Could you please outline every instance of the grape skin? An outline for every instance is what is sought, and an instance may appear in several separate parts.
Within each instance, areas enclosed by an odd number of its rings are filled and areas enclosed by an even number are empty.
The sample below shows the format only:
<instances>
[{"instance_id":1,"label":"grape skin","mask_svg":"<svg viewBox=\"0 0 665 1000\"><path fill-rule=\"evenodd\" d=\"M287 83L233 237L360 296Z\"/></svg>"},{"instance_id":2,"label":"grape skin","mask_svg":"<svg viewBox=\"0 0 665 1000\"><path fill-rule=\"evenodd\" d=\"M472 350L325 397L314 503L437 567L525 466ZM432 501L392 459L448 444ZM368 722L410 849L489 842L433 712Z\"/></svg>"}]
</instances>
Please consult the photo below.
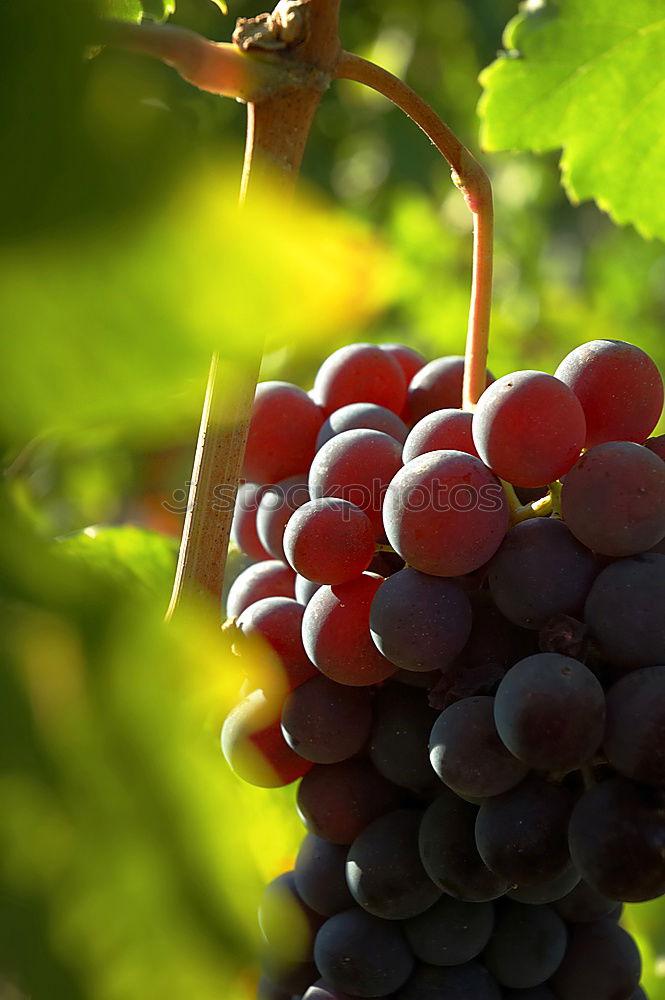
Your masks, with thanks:
<instances>
[{"instance_id":1,"label":"grape skin","mask_svg":"<svg viewBox=\"0 0 665 1000\"><path fill-rule=\"evenodd\" d=\"M248 567L240 573L230 588L227 599L226 611L228 618L236 618L250 605L264 598L271 597L280 597L295 598L295 574L291 567L279 560L265 560Z\"/></svg>"},{"instance_id":2,"label":"grape skin","mask_svg":"<svg viewBox=\"0 0 665 1000\"><path fill-rule=\"evenodd\" d=\"M222 726L221 741L223 753L231 769L245 781L258 787L273 788L288 785L308 772L313 765L298 756L287 744L282 735L279 720L279 708L260 691L255 691L232 709Z\"/></svg>"},{"instance_id":3,"label":"grape skin","mask_svg":"<svg viewBox=\"0 0 665 1000\"><path fill-rule=\"evenodd\" d=\"M366 513L373 525L377 537L383 536L382 507L385 494L389 484L402 465L400 444L393 438L379 431L360 429L345 431L335 436L318 451L309 471L309 489L312 499L327 497L338 497L354 504Z\"/></svg>"},{"instance_id":4,"label":"grape skin","mask_svg":"<svg viewBox=\"0 0 665 1000\"><path fill-rule=\"evenodd\" d=\"M260 902L258 915L260 928L263 939L273 960L289 963L299 963L312 961L314 938L323 922L323 918L308 907L299 896L295 883L293 870L277 876L265 887Z\"/></svg>"},{"instance_id":5,"label":"grape skin","mask_svg":"<svg viewBox=\"0 0 665 1000\"><path fill-rule=\"evenodd\" d=\"M559 1000L615 1000L628 997L638 985L641 972L641 958L636 943L629 934L611 920L602 920L591 923L574 925L571 929L568 947L562 962L552 978L552 985Z\"/></svg>"},{"instance_id":6,"label":"grape skin","mask_svg":"<svg viewBox=\"0 0 665 1000\"><path fill-rule=\"evenodd\" d=\"M368 824L388 811L398 808L401 803L401 791L379 774L369 762L362 758L353 758L336 764L312 766L299 786L297 794L297 807L301 818L309 832L332 843L350 845Z\"/></svg>"},{"instance_id":7,"label":"grape skin","mask_svg":"<svg viewBox=\"0 0 665 1000\"><path fill-rule=\"evenodd\" d=\"M498 687L494 704L494 718L500 738L511 753L530 767L539 770L565 772L581 766L593 757L602 743L605 721L605 696L599 681L586 666L574 658L554 653L542 653L523 659L508 670Z\"/></svg>"},{"instance_id":8,"label":"grape skin","mask_svg":"<svg viewBox=\"0 0 665 1000\"><path fill-rule=\"evenodd\" d=\"M428 794L438 790L439 783L430 763L427 746L429 734L437 715L436 711L429 706L425 693L415 688L405 689L403 685L388 682L376 695L374 703L374 716L368 743L368 755L374 765L383 776L395 784L420 794Z\"/></svg>"},{"instance_id":9,"label":"grape skin","mask_svg":"<svg viewBox=\"0 0 665 1000\"><path fill-rule=\"evenodd\" d=\"M448 356L433 360L421 368L413 377L408 387L406 410L408 422L413 425L433 411L451 408L461 408L462 398L464 367L464 358L460 356ZM486 383L490 385L494 378L488 369Z\"/></svg>"},{"instance_id":10,"label":"grape skin","mask_svg":"<svg viewBox=\"0 0 665 1000\"><path fill-rule=\"evenodd\" d=\"M458 409L448 408L434 411L421 419L413 427L405 441L402 456L404 464L421 455L430 451L447 450L458 450L479 457L472 437L472 413Z\"/></svg>"},{"instance_id":11,"label":"grape skin","mask_svg":"<svg viewBox=\"0 0 665 1000\"><path fill-rule=\"evenodd\" d=\"M598 645L600 654L614 666L625 672L665 663L665 617L662 612L665 605L665 555L646 554L633 558L618 560L607 567L600 573L593 585L585 603L584 618L592 637Z\"/></svg>"},{"instance_id":12,"label":"grape skin","mask_svg":"<svg viewBox=\"0 0 665 1000\"><path fill-rule=\"evenodd\" d=\"M450 706L439 716L432 729L429 742L431 766L442 781L459 796L480 799L502 793L520 782L527 775L528 767L511 755L499 738L494 721L494 697L478 696L459 700Z\"/></svg>"},{"instance_id":13,"label":"grape skin","mask_svg":"<svg viewBox=\"0 0 665 1000\"><path fill-rule=\"evenodd\" d=\"M463 964L477 957L484 949L491 937L494 925L494 908L491 902L477 903L462 902L444 894L433 906L423 913L404 922L404 930L414 955L422 962L433 965L450 966Z\"/></svg>"},{"instance_id":14,"label":"grape skin","mask_svg":"<svg viewBox=\"0 0 665 1000\"><path fill-rule=\"evenodd\" d=\"M346 846L333 844L310 833L304 837L299 849L294 868L295 885L301 899L314 911L322 916L329 917L353 906L354 902L347 885L345 872L347 852Z\"/></svg>"},{"instance_id":15,"label":"grape skin","mask_svg":"<svg viewBox=\"0 0 665 1000\"><path fill-rule=\"evenodd\" d=\"M286 382L274 381L260 383L257 387L253 407L243 465L242 475L244 479L258 483L273 483L305 472L314 456L316 439L325 415L316 403L299 387Z\"/></svg>"},{"instance_id":16,"label":"grape skin","mask_svg":"<svg viewBox=\"0 0 665 1000\"><path fill-rule=\"evenodd\" d=\"M572 806L572 798L566 789L532 775L513 789L484 801L478 811L475 827L477 849L485 865L513 885L536 885L554 878L569 866L570 860L567 839L567 828Z\"/></svg>"},{"instance_id":17,"label":"grape skin","mask_svg":"<svg viewBox=\"0 0 665 1000\"><path fill-rule=\"evenodd\" d=\"M387 408L398 414L402 411L406 398L406 379L399 363L389 352L381 350L377 345L359 343L340 348L325 360L316 374L313 392L316 399L328 415L346 405L358 402L373 403Z\"/></svg>"},{"instance_id":18,"label":"grape skin","mask_svg":"<svg viewBox=\"0 0 665 1000\"><path fill-rule=\"evenodd\" d=\"M612 899L628 902L643 902L665 894L665 790L650 789L618 777L605 781L587 790L575 805L570 821L569 842L572 860L584 879L600 893Z\"/></svg>"},{"instance_id":19,"label":"grape skin","mask_svg":"<svg viewBox=\"0 0 665 1000\"><path fill-rule=\"evenodd\" d=\"M323 676L319 675L302 684L287 697L282 710L281 720L282 732L286 741L292 749L307 760L321 764L335 763L353 756L363 748L369 733L372 717L371 697L365 688L354 688L336 683Z\"/></svg>"},{"instance_id":20,"label":"grape skin","mask_svg":"<svg viewBox=\"0 0 665 1000\"><path fill-rule=\"evenodd\" d=\"M348 404L333 412L323 424L319 433L316 444L317 451L329 440L338 434L348 430L357 429L369 429L382 432L387 434L403 445L409 432L406 425L397 414L385 407L365 402Z\"/></svg>"},{"instance_id":21,"label":"grape skin","mask_svg":"<svg viewBox=\"0 0 665 1000\"><path fill-rule=\"evenodd\" d=\"M367 686L385 680L395 672L395 665L383 656L372 641L369 628L369 618L372 599L383 581L373 574L366 573L354 580L334 587L322 586L312 598L305 609L302 621L302 638L307 654L320 671L332 680L353 686Z\"/></svg>"},{"instance_id":22,"label":"grape skin","mask_svg":"<svg viewBox=\"0 0 665 1000\"><path fill-rule=\"evenodd\" d=\"M474 412L472 426L474 443L480 457L500 478L520 487L536 487L559 479L574 465L584 444L586 425L582 407L573 392L559 380L543 372L523 370L498 378L482 395Z\"/></svg>"},{"instance_id":23,"label":"grape skin","mask_svg":"<svg viewBox=\"0 0 665 1000\"><path fill-rule=\"evenodd\" d=\"M476 844L475 827L478 807L464 801L449 790L444 788L425 811L422 819L419 837L421 860L430 877L437 885L454 898L470 902L486 902L499 898L510 888L510 881L491 871L480 857Z\"/></svg>"},{"instance_id":24,"label":"grape skin","mask_svg":"<svg viewBox=\"0 0 665 1000\"><path fill-rule=\"evenodd\" d=\"M370 614L370 630L375 644L382 654L399 668L416 671L426 671L446 668L462 650L470 635L472 615L468 597L454 581L428 575L406 567L394 574L381 585L373 599Z\"/></svg>"},{"instance_id":25,"label":"grape skin","mask_svg":"<svg viewBox=\"0 0 665 1000\"><path fill-rule=\"evenodd\" d=\"M400 366L404 374L407 386L418 371L419 371L427 364L427 360L421 353L410 347L403 345L393 343L379 344L380 349L388 354L396 360Z\"/></svg>"},{"instance_id":26,"label":"grape skin","mask_svg":"<svg viewBox=\"0 0 665 1000\"><path fill-rule=\"evenodd\" d=\"M287 524L293 513L310 499L307 481L301 477L291 477L265 489L261 498L256 517L257 534L261 543L267 551L277 559L285 560L284 543L284 532Z\"/></svg>"},{"instance_id":27,"label":"grape skin","mask_svg":"<svg viewBox=\"0 0 665 1000\"><path fill-rule=\"evenodd\" d=\"M316 938L314 950L316 964L322 976L332 987L355 997L378 997L394 992L408 979L413 967L413 959L401 929L396 922L383 920L373 916L360 908L354 908L333 916L321 927Z\"/></svg>"},{"instance_id":28,"label":"grape skin","mask_svg":"<svg viewBox=\"0 0 665 1000\"><path fill-rule=\"evenodd\" d=\"M660 541L665 534L665 462L647 448L631 442L613 441L597 445L584 454L566 476L562 491L562 514L571 531L587 548L604 555L618 557L634 555L643 552Z\"/></svg>"},{"instance_id":29,"label":"grape skin","mask_svg":"<svg viewBox=\"0 0 665 1000\"><path fill-rule=\"evenodd\" d=\"M508 510L503 491L495 477L476 457L457 451L437 451L422 455L407 464L392 479L385 496L383 518L386 534L391 545L412 568L434 576L455 577L473 572L489 560L499 547L508 527Z\"/></svg>"},{"instance_id":30,"label":"grape skin","mask_svg":"<svg viewBox=\"0 0 665 1000\"><path fill-rule=\"evenodd\" d=\"M550 907L543 905L526 905L515 902L506 902L499 912L492 937L484 953L483 959L487 967L501 985L516 989L526 989L543 984L553 975L562 962L566 950L567 936L565 924Z\"/></svg>"},{"instance_id":31,"label":"grape skin","mask_svg":"<svg viewBox=\"0 0 665 1000\"><path fill-rule=\"evenodd\" d=\"M304 608L292 598L272 597L255 602L243 611L236 621L236 627L242 634L234 643L234 650L243 659L243 652L247 650L246 660L251 674L254 667L258 667L258 677L249 676L257 688L267 686L278 691L283 686L290 691L317 674L316 668L307 656L301 638L301 630ZM265 642L276 655L278 662L265 661L262 655L263 649L257 650L256 645L250 645L257 638Z\"/></svg>"},{"instance_id":32,"label":"grape skin","mask_svg":"<svg viewBox=\"0 0 665 1000\"><path fill-rule=\"evenodd\" d=\"M441 895L441 890L430 879L421 862L418 844L418 834L422 812L412 809L400 809L381 816L368 825L352 843L347 857L346 874L348 886L357 903L374 915L389 920L404 920L422 913L433 905Z\"/></svg>"},{"instance_id":33,"label":"grape skin","mask_svg":"<svg viewBox=\"0 0 665 1000\"><path fill-rule=\"evenodd\" d=\"M291 515L284 533L284 551L287 560L297 573L316 583L334 585L352 580L367 569L375 554L375 542L373 524L362 510L345 500L327 497L307 502Z\"/></svg>"},{"instance_id":34,"label":"grape skin","mask_svg":"<svg viewBox=\"0 0 665 1000\"><path fill-rule=\"evenodd\" d=\"M257 534L256 521L258 506L265 491L266 487L255 483L246 482L240 484L238 489L231 531L231 540L244 552L254 560L269 560L272 556L263 546Z\"/></svg>"},{"instance_id":35,"label":"grape skin","mask_svg":"<svg viewBox=\"0 0 665 1000\"><path fill-rule=\"evenodd\" d=\"M631 672L612 686L607 695L607 720L603 748L610 763L622 774L638 782L665 786L665 666L655 666Z\"/></svg>"},{"instance_id":36,"label":"grape skin","mask_svg":"<svg viewBox=\"0 0 665 1000\"><path fill-rule=\"evenodd\" d=\"M501 992L496 982L485 967L479 962L474 961L452 967L444 967L419 964L413 976L397 994L395 1000L471 1000L501 1000Z\"/></svg>"},{"instance_id":37,"label":"grape skin","mask_svg":"<svg viewBox=\"0 0 665 1000\"><path fill-rule=\"evenodd\" d=\"M592 553L575 538L564 522L557 519L535 517L517 524L511 528L489 566L488 581L493 600L503 615L515 624L523 628L540 629L553 617L560 614L577 615L582 611L586 597L599 570L597 562Z\"/></svg>"},{"instance_id":38,"label":"grape skin","mask_svg":"<svg viewBox=\"0 0 665 1000\"><path fill-rule=\"evenodd\" d=\"M609 340L595 340L579 346L566 356L556 370L556 376L568 385L580 400L586 417L587 429L585 447L590 448L605 441L622 440L643 443L657 423L663 406L663 383L657 368L651 358L638 347L621 341Z\"/></svg>"}]
</instances>

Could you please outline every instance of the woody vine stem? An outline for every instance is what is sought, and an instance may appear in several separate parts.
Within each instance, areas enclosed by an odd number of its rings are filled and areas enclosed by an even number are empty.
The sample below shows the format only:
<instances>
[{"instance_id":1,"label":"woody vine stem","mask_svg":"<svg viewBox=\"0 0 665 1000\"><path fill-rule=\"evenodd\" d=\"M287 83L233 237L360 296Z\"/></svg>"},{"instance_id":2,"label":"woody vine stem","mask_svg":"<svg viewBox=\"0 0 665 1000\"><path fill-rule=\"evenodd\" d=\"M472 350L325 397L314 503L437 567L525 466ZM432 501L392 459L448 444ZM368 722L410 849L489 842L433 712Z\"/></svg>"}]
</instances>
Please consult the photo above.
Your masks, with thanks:
<instances>
[{"instance_id":1,"label":"woody vine stem","mask_svg":"<svg viewBox=\"0 0 665 1000\"><path fill-rule=\"evenodd\" d=\"M431 107L401 80L372 63L343 50L339 37L339 0L281 0L272 13L237 21L232 43L215 43L191 31L167 25L103 23L99 41L156 57L174 67L189 82L203 90L242 100L248 107L247 140L241 187L241 204L248 202L263 175L278 173L281 193L294 190L311 124L323 94L333 79L348 79L373 88L394 103L418 125L449 163L453 180L462 193L474 222L473 273L466 348L463 407L472 410L485 387L492 280L493 240L493 202L487 173ZM217 358L212 359L173 594L167 617L173 616L190 597L213 596L218 611L233 511L218 511L214 504L215 488L222 484L237 487L261 358L259 352L243 376L234 413L228 414L228 403L217 390Z\"/></svg>"}]
</instances>

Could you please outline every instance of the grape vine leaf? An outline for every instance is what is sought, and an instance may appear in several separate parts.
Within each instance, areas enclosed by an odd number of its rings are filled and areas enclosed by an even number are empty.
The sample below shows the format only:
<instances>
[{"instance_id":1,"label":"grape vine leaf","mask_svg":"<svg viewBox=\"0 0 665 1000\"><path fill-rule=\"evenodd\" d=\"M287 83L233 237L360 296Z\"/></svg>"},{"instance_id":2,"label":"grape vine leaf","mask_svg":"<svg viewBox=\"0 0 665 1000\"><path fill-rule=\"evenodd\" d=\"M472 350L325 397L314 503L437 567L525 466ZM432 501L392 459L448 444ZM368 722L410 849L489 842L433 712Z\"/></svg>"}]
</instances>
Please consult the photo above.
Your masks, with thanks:
<instances>
[{"instance_id":1,"label":"grape vine leaf","mask_svg":"<svg viewBox=\"0 0 665 1000\"><path fill-rule=\"evenodd\" d=\"M503 43L506 51L480 75L484 91L480 105L482 146L488 150L530 150L538 153L562 148L561 165L564 187L573 203L591 198L619 224L632 223L643 236L665 238L665 203L659 195L665 184L665 34L664 6L648 0L632 0L628 4L614 0L529 0L505 29Z\"/></svg>"}]
</instances>

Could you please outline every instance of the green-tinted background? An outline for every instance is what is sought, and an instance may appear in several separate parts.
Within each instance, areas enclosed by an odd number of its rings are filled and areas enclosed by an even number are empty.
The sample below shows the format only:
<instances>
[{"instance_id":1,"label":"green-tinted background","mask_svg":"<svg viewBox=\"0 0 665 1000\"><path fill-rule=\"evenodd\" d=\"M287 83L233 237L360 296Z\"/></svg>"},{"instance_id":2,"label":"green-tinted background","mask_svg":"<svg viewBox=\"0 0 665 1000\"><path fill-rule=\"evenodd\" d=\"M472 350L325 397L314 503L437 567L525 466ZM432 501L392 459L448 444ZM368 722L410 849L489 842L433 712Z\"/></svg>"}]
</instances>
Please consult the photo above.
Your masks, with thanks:
<instances>
[{"instance_id":1,"label":"green-tinted background","mask_svg":"<svg viewBox=\"0 0 665 1000\"><path fill-rule=\"evenodd\" d=\"M254 912L261 883L290 865L302 830L293 812L293 793L249 789L228 773L218 749L219 722L235 696L238 680L227 647L195 621L164 629L160 620L168 595L209 351L222 349L229 387L251 341L272 333L263 376L310 384L318 362L337 345L357 339L400 340L432 356L463 351L470 276L469 217L444 165L416 128L379 98L351 84L336 83L323 102L305 159L304 176L340 209L323 218L301 217L301 233L287 233L269 208L249 227L238 222L233 207L242 153L244 114L241 105L197 93L157 63L115 52L81 58L94 33L91 2L39 0L0 7L0 137L0 297L2 305L0 432L5 469L0 528L2 690L0 694L0 968L37 1000L242 999L252 995L255 939ZM495 185L497 223L495 296L490 364L496 375L524 366L552 371L569 348L595 337L625 338L645 348L664 369L665 250L609 223L593 204L572 208L561 193L555 158L502 154L484 158ZM446 0L416 5L397 0L343 0L343 43L400 74L438 108L473 150L477 149L478 74L496 55L504 26L517 9L513 0ZM665 999L663 905L629 907L625 921L639 931L651 1000ZM221 41L233 26L209 0L179 0L176 20ZM231 15L254 15L255 6L237 2ZM0 983L0 999L14 995Z\"/></svg>"}]
</instances>

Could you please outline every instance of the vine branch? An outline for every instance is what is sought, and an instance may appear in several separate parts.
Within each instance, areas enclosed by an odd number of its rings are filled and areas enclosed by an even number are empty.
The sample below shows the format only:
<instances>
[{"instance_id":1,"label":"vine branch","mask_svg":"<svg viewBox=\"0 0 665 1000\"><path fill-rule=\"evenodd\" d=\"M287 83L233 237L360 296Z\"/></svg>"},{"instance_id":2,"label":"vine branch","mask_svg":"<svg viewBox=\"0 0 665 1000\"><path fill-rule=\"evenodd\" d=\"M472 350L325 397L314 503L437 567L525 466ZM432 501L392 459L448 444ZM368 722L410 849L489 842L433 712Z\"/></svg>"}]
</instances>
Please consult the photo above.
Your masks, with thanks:
<instances>
[{"instance_id":1,"label":"vine branch","mask_svg":"<svg viewBox=\"0 0 665 1000\"><path fill-rule=\"evenodd\" d=\"M472 410L485 389L492 287L493 255L493 204L491 184L485 171L475 158L427 103L414 91L393 74L358 56L343 51L333 75L339 79L348 79L365 85L380 93L401 109L419 126L445 158L451 167L453 181L463 194L473 217L474 228L473 271L470 311L466 345L463 402L464 409Z\"/></svg>"}]
</instances>

